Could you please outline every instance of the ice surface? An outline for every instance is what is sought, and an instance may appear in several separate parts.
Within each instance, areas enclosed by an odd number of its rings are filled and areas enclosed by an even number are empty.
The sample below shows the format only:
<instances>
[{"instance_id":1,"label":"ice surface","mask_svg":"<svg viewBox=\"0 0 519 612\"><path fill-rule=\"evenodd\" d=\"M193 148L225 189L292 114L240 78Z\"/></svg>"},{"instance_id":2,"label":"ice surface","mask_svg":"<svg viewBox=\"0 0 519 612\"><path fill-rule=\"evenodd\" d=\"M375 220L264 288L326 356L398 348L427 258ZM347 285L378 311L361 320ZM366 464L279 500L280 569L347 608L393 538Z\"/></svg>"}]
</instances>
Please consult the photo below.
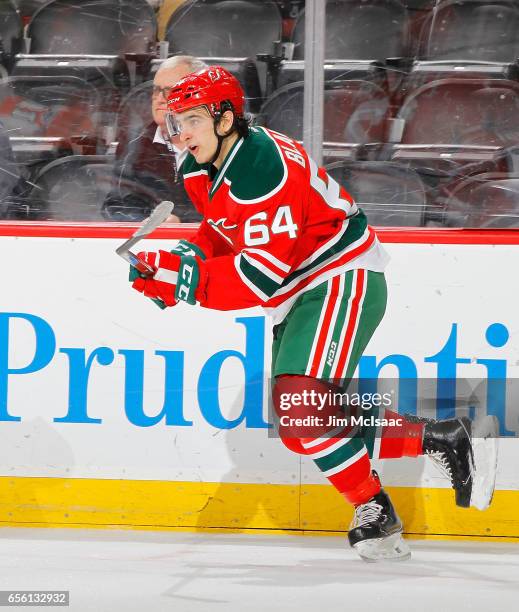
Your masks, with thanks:
<instances>
[{"instance_id":1,"label":"ice surface","mask_svg":"<svg viewBox=\"0 0 519 612\"><path fill-rule=\"evenodd\" d=\"M458 612L466 610L487 612L516 609L519 593L519 545L514 543L431 541L409 540L413 556L409 562L367 564L358 559L344 537L327 537L197 533L37 529L4 529L0 530L0 590L70 590L70 610L112 612L213 611L299 611L403 612L414 610Z\"/></svg>"}]
</instances>

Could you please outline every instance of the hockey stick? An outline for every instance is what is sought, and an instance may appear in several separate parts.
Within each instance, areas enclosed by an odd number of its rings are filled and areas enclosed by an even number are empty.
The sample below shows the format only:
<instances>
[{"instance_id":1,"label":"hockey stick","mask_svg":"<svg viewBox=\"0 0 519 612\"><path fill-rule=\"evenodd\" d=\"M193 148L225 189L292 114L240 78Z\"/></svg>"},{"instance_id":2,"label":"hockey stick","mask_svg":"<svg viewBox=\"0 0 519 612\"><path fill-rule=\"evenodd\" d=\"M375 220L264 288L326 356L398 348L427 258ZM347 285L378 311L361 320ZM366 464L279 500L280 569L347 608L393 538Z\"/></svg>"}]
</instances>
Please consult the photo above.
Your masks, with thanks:
<instances>
[{"instance_id":1,"label":"hockey stick","mask_svg":"<svg viewBox=\"0 0 519 612\"><path fill-rule=\"evenodd\" d=\"M158 204L147 219L130 238L122 244L116 249L116 253L140 272L146 275L153 275L156 270L149 264L137 257L130 249L140 240L149 234L163 223L172 212L174 205L171 201L163 201Z\"/></svg>"}]
</instances>

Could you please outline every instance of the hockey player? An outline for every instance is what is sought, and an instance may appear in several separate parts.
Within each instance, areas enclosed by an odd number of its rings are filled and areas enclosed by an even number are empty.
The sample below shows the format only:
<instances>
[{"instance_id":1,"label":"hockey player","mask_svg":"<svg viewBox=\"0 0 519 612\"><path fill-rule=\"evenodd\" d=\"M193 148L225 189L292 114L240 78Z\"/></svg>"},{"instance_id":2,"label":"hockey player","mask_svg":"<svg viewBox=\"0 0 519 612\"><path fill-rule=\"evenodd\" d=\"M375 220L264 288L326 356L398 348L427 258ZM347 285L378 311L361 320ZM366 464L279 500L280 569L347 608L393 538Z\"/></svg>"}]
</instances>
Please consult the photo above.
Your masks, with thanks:
<instances>
[{"instance_id":1,"label":"hockey player","mask_svg":"<svg viewBox=\"0 0 519 612\"><path fill-rule=\"evenodd\" d=\"M178 136L189 152L182 168L186 190L203 218L197 234L189 242L182 240L170 253L163 250L139 254L157 270L151 278L132 273L133 287L166 308L181 301L221 311L262 305L274 319L272 369L274 406L279 416L286 412L286 397L291 413L294 394L317 393L329 398L352 376L363 351L385 312L387 287L383 273L388 258L363 213L344 188L315 163L298 143L286 136L261 127L250 127L244 115L244 95L238 81L222 67L211 67L180 80L169 94L167 124L171 137ZM450 479L458 506L486 508L492 499L496 458L489 453L495 440L485 439L496 424L487 418L477 440L468 417L443 421L405 418L388 410L381 410L388 422L375 442L376 427L320 427L303 430L280 426L280 438L290 450L311 457L327 479L356 508L348 539L365 561L408 558L411 552L402 537L403 526L376 473L371 469L370 459L430 455ZM476 441L486 444L486 468L477 464ZM338 411L330 399L321 414L332 416Z\"/></svg>"}]
</instances>

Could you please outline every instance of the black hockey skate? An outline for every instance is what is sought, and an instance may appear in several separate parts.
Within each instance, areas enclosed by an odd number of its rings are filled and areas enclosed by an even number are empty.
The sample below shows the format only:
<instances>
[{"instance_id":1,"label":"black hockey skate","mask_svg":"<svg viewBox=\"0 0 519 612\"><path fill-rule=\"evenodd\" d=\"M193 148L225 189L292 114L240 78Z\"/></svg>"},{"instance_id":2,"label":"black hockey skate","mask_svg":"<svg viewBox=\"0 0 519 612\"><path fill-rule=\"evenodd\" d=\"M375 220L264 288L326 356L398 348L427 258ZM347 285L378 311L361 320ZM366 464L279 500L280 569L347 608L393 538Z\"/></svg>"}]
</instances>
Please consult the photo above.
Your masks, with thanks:
<instances>
[{"instance_id":1,"label":"black hockey skate","mask_svg":"<svg viewBox=\"0 0 519 612\"><path fill-rule=\"evenodd\" d=\"M409 547L402 537L403 526L386 492L382 488L379 493L374 496L367 502L356 507L354 516L348 534L349 543L358 553L365 562L375 562L383 560L404 560L409 559L411 555Z\"/></svg>"},{"instance_id":2,"label":"black hockey skate","mask_svg":"<svg viewBox=\"0 0 519 612\"><path fill-rule=\"evenodd\" d=\"M430 457L439 469L450 481L455 491L456 504L461 507L475 507L483 511L489 506L493 495L497 464L497 445L498 423L495 417L488 416L473 424L467 417L440 421L425 420L423 447L424 453Z\"/></svg>"}]
</instances>

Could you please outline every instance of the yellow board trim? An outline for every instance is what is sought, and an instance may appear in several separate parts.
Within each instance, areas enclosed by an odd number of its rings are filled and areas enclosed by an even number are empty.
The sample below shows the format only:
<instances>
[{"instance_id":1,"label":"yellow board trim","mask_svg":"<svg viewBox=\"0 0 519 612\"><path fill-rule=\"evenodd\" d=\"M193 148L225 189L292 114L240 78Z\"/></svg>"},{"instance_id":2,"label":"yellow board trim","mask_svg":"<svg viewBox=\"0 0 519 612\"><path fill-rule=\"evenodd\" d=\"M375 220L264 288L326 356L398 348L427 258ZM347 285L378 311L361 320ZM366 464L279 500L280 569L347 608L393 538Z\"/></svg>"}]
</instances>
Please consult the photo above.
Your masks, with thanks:
<instances>
[{"instance_id":1,"label":"yellow board trim","mask_svg":"<svg viewBox=\"0 0 519 612\"><path fill-rule=\"evenodd\" d=\"M331 486L149 481L136 480L81 479L18 477L0 477L0 526L37 527L52 527L200 531L246 533L292 533L310 535L336 535L345 533L352 516L352 508ZM494 539L517 541L519 537L519 515L513 510L519 506L519 491L496 491L492 506L485 511L456 508L452 489L388 487L388 491L404 523L406 534L410 537L449 539Z\"/></svg>"}]
</instances>

